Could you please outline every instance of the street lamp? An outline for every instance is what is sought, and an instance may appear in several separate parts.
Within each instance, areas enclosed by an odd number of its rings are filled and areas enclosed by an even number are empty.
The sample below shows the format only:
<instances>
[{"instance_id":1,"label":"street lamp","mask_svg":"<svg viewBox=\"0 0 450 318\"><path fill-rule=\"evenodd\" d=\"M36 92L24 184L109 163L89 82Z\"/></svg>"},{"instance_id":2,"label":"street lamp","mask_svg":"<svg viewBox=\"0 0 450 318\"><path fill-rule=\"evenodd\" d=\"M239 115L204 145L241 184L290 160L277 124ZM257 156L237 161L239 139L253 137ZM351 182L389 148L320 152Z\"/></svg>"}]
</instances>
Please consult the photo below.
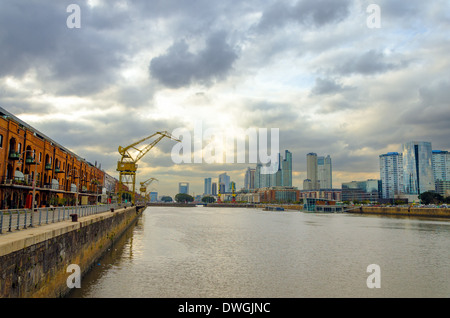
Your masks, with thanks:
<instances>
[{"instance_id":1,"label":"street lamp","mask_svg":"<svg viewBox=\"0 0 450 318\"><path fill-rule=\"evenodd\" d=\"M32 223L33 213L35 209L35 203L36 187L37 163L35 160L34 162L28 163L30 164L34 164L35 168L34 170L34 174L32 184L32 190L33 188L32 195L32 196L31 215L31 217L30 215L31 221L31 225L32 227ZM26 150L21 153L20 153L19 157L22 156L23 156L23 154L27 152L31 152L35 155L35 151L30 149L28 150ZM25 162L26 164L26 159Z\"/></svg>"},{"instance_id":2,"label":"street lamp","mask_svg":"<svg viewBox=\"0 0 450 318\"><path fill-rule=\"evenodd\" d=\"M77 172L77 176L75 177L74 175L74 178L78 178L77 184L76 195L76 207L78 207L78 194L79 190L80 178L79 172L75 167L74 169L70 170L68 174L68 175L72 176L72 172L74 171Z\"/></svg>"}]
</instances>

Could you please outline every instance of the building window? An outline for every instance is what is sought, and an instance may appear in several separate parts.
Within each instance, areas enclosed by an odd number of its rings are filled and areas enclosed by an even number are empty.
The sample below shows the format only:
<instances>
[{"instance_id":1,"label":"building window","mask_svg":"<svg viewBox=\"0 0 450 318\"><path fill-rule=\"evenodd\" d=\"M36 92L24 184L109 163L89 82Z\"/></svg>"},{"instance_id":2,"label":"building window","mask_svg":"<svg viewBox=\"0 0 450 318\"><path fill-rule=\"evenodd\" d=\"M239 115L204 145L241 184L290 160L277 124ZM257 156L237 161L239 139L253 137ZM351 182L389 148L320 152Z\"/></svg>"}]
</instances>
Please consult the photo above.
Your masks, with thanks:
<instances>
[{"instance_id":1,"label":"building window","mask_svg":"<svg viewBox=\"0 0 450 318\"><path fill-rule=\"evenodd\" d=\"M0 148L4 147L3 146L3 135L0 134Z\"/></svg>"}]
</instances>

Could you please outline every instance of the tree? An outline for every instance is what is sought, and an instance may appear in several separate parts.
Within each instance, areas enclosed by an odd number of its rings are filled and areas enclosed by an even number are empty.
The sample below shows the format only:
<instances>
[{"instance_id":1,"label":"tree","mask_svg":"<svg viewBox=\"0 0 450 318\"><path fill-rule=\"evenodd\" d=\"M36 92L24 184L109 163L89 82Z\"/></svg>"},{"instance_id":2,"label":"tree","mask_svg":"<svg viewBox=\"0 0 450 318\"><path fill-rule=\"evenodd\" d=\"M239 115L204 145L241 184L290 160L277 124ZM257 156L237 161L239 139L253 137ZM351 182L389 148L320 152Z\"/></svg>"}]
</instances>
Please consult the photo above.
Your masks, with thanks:
<instances>
[{"instance_id":1,"label":"tree","mask_svg":"<svg viewBox=\"0 0 450 318\"><path fill-rule=\"evenodd\" d=\"M194 198L188 194L180 193L178 193L175 197L175 201L179 203L182 202L193 202L194 200Z\"/></svg>"},{"instance_id":2,"label":"tree","mask_svg":"<svg viewBox=\"0 0 450 318\"><path fill-rule=\"evenodd\" d=\"M171 202L173 201L172 197L168 196L162 196L161 199L161 201L166 202Z\"/></svg>"},{"instance_id":3,"label":"tree","mask_svg":"<svg viewBox=\"0 0 450 318\"><path fill-rule=\"evenodd\" d=\"M427 205L430 204L438 204L444 201L444 198L439 194L435 192L429 191L428 191L421 193L419 196L419 198L423 204Z\"/></svg>"},{"instance_id":4,"label":"tree","mask_svg":"<svg viewBox=\"0 0 450 318\"><path fill-rule=\"evenodd\" d=\"M207 203L213 203L215 202L215 198L212 196L205 196L202 198L202 202Z\"/></svg>"}]
</instances>

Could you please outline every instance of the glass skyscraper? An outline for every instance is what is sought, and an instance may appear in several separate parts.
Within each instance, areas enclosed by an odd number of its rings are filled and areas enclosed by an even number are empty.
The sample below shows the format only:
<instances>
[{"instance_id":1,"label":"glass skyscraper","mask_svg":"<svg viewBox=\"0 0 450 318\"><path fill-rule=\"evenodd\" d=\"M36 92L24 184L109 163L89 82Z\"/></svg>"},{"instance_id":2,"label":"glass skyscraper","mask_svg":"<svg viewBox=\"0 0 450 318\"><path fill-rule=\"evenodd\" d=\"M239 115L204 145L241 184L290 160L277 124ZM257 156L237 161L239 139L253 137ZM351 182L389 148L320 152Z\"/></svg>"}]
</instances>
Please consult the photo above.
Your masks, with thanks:
<instances>
[{"instance_id":1,"label":"glass skyscraper","mask_svg":"<svg viewBox=\"0 0 450 318\"><path fill-rule=\"evenodd\" d=\"M406 194L420 194L427 191L435 191L435 185L432 164L432 147L431 142L417 142L414 141L403 144L403 151L402 155L403 159L403 183L405 191L403 192Z\"/></svg>"},{"instance_id":2,"label":"glass skyscraper","mask_svg":"<svg viewBox=\"0 0 450 318\"><path fill-rule=\"evenodd\" d=\"M328 154L326 157L322 156L319 156L315 153L307 153L307 178L304 182L304 190L332 189L332 167L331 158Z\"/></svg>"},{"instance_id":3,"label":"glass skyscraper","mask_svg":"<svg viewBox=\"0 0 450 318\"><path fill-rule=\"evenodd\" d=\"M291 187L292 185L292 153L287 150L285 150L285 158L282 162L282 168L281 166L282 174L282 186L286 186Z\"/></svg>"},{"instance_id":4,"label":"glass skyscraper","mask_svg":"<svg viewBox=\"0 0 450 318\"><path fill-rule=\"evenodd\" d=\"M433 150L432 153L432 165L435 181L440 180L446 181L450 181L450 153L447 151L437 150Z\"/></svg>"},{"instance_id":5,"label":"glass skyscraper","mask_svg":"<svg viewBox=\"0 0 450 318\"><path fill-rule=\"evenodd\" d=\"M404 183L403 170L403 160L402 153L394 152L390 152L379 156L380 166L380 177L382 185L382 198L387 199L394 199L396 195L402 194L404 190L403 181Z\"/></svg>"},{"instance_id":6,"label":"glass skyscraper","mask_svg":"<svg viewBox=\"0 0 450 318\"><path fill-rule=\"evenodd\" d=\"M331 189L332 187L332 169L331 158L329 155L326 157L322 156L318 156L317 159L317 173L318 183L319 189Z\"/></svg>"},{"instance_id":7,"label":"glass skyscraper","mask_svg":"<svg viewBox=\"0 0 450 318\"><path fill-rule=\"evenodd\" d=\"M280 186L292 186L292 153L285 149L285 157L284 161L279 153L276 165L276 170L269 174L264 172L270 171L269 167L271 163L264 165L258 163L255 170L254 175L254 185L255 189L260 188Z\"/></svg>"},{"instance_id":8,"label":"glass skyscraper","mask_svg":"<svg viewBox=\"0 0 450 318\"><path fill-rule=\"evenodd\" d=\"M212 178L205 178L204 181L204 194L207 195L211 195L212 193Z\"/></svg>"}]
</instances>

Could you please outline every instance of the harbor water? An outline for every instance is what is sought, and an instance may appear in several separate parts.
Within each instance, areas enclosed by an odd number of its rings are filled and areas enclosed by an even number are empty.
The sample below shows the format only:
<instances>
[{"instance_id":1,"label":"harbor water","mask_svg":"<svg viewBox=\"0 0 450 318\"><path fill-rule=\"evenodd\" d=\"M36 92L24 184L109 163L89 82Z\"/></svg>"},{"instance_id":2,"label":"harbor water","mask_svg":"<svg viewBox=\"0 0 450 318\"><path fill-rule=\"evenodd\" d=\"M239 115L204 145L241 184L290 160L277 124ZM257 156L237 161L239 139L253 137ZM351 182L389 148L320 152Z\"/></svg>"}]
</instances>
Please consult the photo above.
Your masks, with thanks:
<instances>
[{"instance_id":1,"label":"harbor water","mask_svg":"<svg viewBox=\"0 0 450 318\"><path fill-rule=\"evenodd\" d=\"M80 288L74 288L68 297L87 298L127 298L204 298L248 298L363 297L450 297L450 220L398 217L374 216L340 213L307 213L296 211L267 211L251 208L216 208L199 206L182 208L172 207L150 207L145 210L139 221L126 232L82 279Z\"/></svg>"}]
</instances>

